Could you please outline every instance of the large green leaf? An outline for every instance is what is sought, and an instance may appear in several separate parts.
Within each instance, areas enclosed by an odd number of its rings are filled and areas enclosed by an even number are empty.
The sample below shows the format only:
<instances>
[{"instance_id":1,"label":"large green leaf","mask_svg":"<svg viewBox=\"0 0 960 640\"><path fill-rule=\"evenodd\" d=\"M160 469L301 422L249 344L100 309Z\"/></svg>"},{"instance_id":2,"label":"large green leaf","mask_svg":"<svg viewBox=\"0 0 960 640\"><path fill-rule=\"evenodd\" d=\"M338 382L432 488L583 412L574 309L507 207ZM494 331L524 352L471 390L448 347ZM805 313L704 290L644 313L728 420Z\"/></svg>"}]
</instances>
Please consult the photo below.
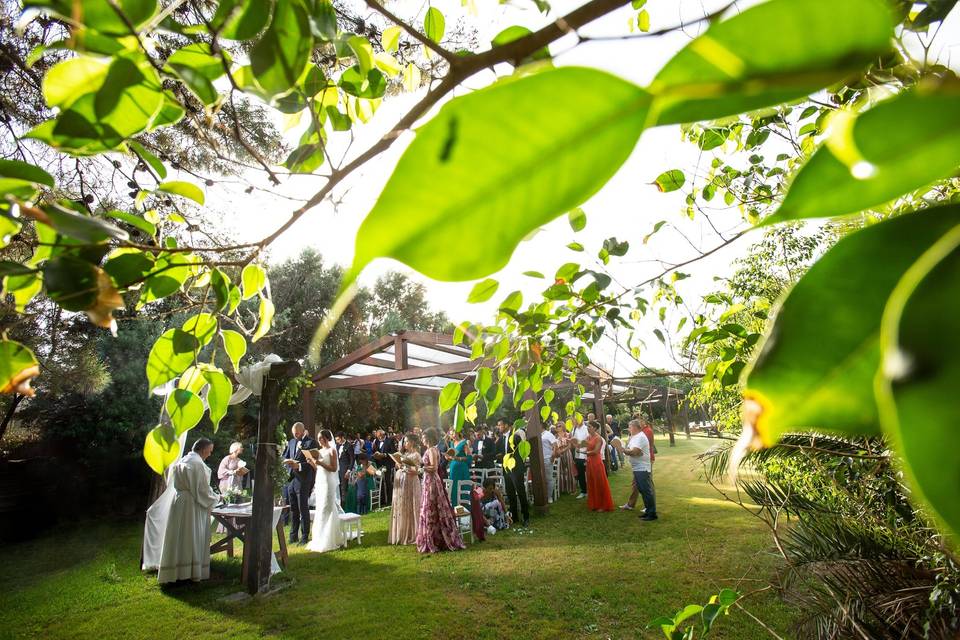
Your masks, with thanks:
<instances>
[{"instance_id":1,"label":"large green leaf","mask_svg":"<svg viewBox=\"0 0 960 640\"><path fill-rule=\"evenodd\" d=\"M244 267L241 275L242 287L242 300L250 299L262 291L266 284L266 272L260 265L254 264L249 264Z\"/></svg>"},{"instance_id":2,"label":"large green leaf","mask_svg":"<svg viewBox=\"0 0 960 640\"><path fill-rule=\"evenodd\" d=\"M272 301L265 297L261 297L259 306L258 319L258 326L250 342L256 342L266 335L271 328L275 312L275 307Z\"/></svg>"},{"instance_id":3,"label":"large green leaf","mask_svg":"<svg viewBox=\"0 0 960 640\"><path fill-rule=\"evenodd\" d=\"M175 435L179 436L193 428L201 419L204 411L203 402L192 392L185 389L175 389L166 400L165 407L175 431Z\"/></svg>"},{"instance_id":4,"label":"large green leaf","mask_svg":"<svg viewBox=\"0 0 960 640\"><path fill-rule=\"evenodd\" d=\"M53 188L55 185L53 177L48 173L42 169L34 165L18 160L10 160L0 159L0 177L26 180L33 183L40 184Z\"/></svg>"},{"instance_id":5,"label":"large green leaf","mask_svg":"<svg viewBox=\"0 0 960 640\"><path fill-rule=\"evenodd\" d=\"M299 0L277 0L272 21L270 26L253 48L250 57L252 70L258 84L269 95L274 96L284 93L293 87L304 71L313 47L313 39L306 11Z\"/></svg>"},{"instance_id":6,"label":"large green leaf","mask_svg":"<svg viewBox=\"0 0 960 640\"><path fill-rule=\"evenodd\" d=\"M160 425L151 430L146 437L143 452L144 458L150 468L158 474L163 474L166 469L179 458L180 446L178 440L174 436L172 427Z\"/></svg>"},{"instance_id":7,"label":"large green leaf","mask_svg":"<svg viewBox=\"0 0 960 640\"><path fill-rule=\"evenodd\" d=\"M877 433L879 424L872 382L880 362L879 339L880 317L890 295L904 271L945 232L960 223L960 206L949 206L898 217L876 224L843 238L806 272L782 303L774 323L745 379L745 396L759 403L760 413L755 426L765 443L771 444L786 430L812 429L854 433Z\"/></svg>"},{"instance_id":8,"label":"large green leaf","mask_svg":"<svg viewBox=\"0 0 960 640\"><path fill-rule=\"evenodd\" d=\"M937 516L955 535L960 533L960 501L956 497L960 484L960 458L954 445L960 417L960 405L956 401L960 378L960 295L960 225L948 232L906 272L891 296L884 314L881 332L883 366L877 377L876 391L882 422L887 434L891 436L905 462L904 468L915 492L930 505Z\"/></svg>"},{"instance_id":9,"label":"large green leaf","mask_svg":"<svg viewBox=\"0 0 960 640\"><path fill-rule=\"evenodd\" d=\"M364 266L377 257L393 257L438 280L464 280L484 277L505 265L518 242L534 229L577 206L600 189L628 157L645 125L649 94L634 85L603 72L584 68L566 67L503 82L449 101L418 133L401 158L375 206L357 232L355 262L343 285L348 286Z\"/></svg>"},{"instance_id":10,"label":"large green leaf","mask_svg":"<svg viewBox=\"0 0 960 640\"><path fill-rule=\"evenodd\" d=\"M205 197L203 191L197 186L191 183L183 181L167 181L159 184L156 188L157 191L176 195L190 199L198 204L203 205L205 201Z\"/></svg>"},{"instance_id":11,"label":"large green leaf","mask_svg":"<svg viewBox=\"0 0 960 640\"><path fill-rule=\"evenodd\" d=\"M39 366L35 356L31 350L18 342L2 339L0 343L0 394L7 394L16 393L33 396L34 392L30 386L30 380L39 374Z\"/></svg>"},{"instance_id":12,"label":"large green leaf","mask_svg":"<svg viewBox=\"0 0 960 640\"><path fill-rule=\"evenodd\" d=\"M269 20L273 2L267 0L219 0L216 13L211 21L211 25L216 29L220 29L220 37L235 40L245 40L254 38L265 28Z\"/></svg>"},{"instance_id":13,"label":"large green leaf","mask_svg":"<svg viewBox=\"0 0 960 640\"><path fill-rule=\"evenodd\" d=\"M68 255L60 255L46 262L42 267L44 286L49 297L64 309L70 311L81 311L92 307L96 302L99 290L98 283L98 268L87 261Z\"/></svg>"},{"instance_id":14,"label":"large green leaf","mask_svg":"<svg viewBox=\"0 0 960 640\"><path fill-rule=\"evenodd\" d=\"M807 218L834 216L856 212L883 204L899 196L925 186L938 179L949 176L960 167L960 89L952 87L932 92L914 90L882 103L857 117L844 113L835 118L826 143L818 149L795 177L782 204L776 213L764 220L764 224Z\"/></svg>"},{"instance_id":15,"label":"large green leaf","mask_svg":"<svg viewBox=\"0 0 960 640\"><path fill-rule=\"evenodd\" d=\"M122 18L109 0L28 0L23 4L27 7L39 7L55 13L69 21L83 24L93 30L109 35L130 35L130 23L135 29L147 22L156 12L157 4L156 0L117 0L116 5L126 19Z\"/></svg>"},{"instance_id":16,"label":"large green leaf","mask_svg":"<svg viewBox=\"0 0 960 640\"><path fill-rule=\"evenodd\" d=\"M226 351L236 371L239 371L239 363L241 359L246 352L247 348L246 340L241 333L231 330L222 330L221 337Z\"/></svg>"},{"instance_id":17,"label":"large green leaf","mask_svg":"<svg viewBox=\"0 0 960 640\"><path fill-rule=\"evenodd\" d=\"M182 326L183 331L195 337L200 347L207 345L217 333L218 321L214 315L207 313L199 313L192 316L185 321Z\"/></svg>"},{"instance_id":18,"label":"large green leaf","mask_svg":"<svg viewBox=\"0 0 960 640\"><path fill-rule=\"evenodd\" d=\"M222 419L227 413L229 402L233 389L231 382L223 372L219 370L209 370L204 372L204 376L206 380L210 385L206 399L209 407L209 415L215 431L216 432Z\"/></svg>"},{"instance_id":19,"label":"large green leaf","mask_svg":"<svg viewBox=\"0 0 960 640\"><path fill-rule=\"evenodd\" d=\"M196 337L180 329L169 329L162 334L153 345L146 364L146 374L150 390L161 386L179 376L193 363L195 351L199 350L200 345Z\"/></svg>"},{"instance_id":20,"label":"large green leaf","mask_svg":"<svg viewBox=\"0 0 960 640\"><path fill-rule=\"evenodd\" d=\"M479 303L489 300L495 293L499 286L498 280L487 278L477 283L472 289L467 300L470 303Z\"/></svg>"},{"instance_id":21,"label":"large green leaf","mask_svg":"<svg viewBox=\"0 0 960 640\"><path fill-rule=\"evenodd\" d=\"M445 31L445 18L442 12L435 7L430 5L424 19L424 31L427 37L435 42L439 43L443 38Z\"/></svg>"},{"instance_id":22,"label":"large green leaf","mask_svg":"<svg viewBox=\"0 0 960 640\"><path fill-rule=\"evenodd\" d=\"M459 399L461 391L461 383L457 382L450 382L444 386L439 395L438 402L441 413L449 410L455 406Z\"/></svg>"},{"instance_id":23,"label":"large green leaf","mask_svg":"<svg viewBox=\"0 0 960 640\"><path fill-rule=\"evenodd\" d=\"M801 98L839 81L862 69L891 48L893 33L893 18L888 4L882 0L772 0L756 5L714 24L673 57L658 73L649 89L657 97L650 117L659 125L715 119Z\"/></svg>"}]
</instances>

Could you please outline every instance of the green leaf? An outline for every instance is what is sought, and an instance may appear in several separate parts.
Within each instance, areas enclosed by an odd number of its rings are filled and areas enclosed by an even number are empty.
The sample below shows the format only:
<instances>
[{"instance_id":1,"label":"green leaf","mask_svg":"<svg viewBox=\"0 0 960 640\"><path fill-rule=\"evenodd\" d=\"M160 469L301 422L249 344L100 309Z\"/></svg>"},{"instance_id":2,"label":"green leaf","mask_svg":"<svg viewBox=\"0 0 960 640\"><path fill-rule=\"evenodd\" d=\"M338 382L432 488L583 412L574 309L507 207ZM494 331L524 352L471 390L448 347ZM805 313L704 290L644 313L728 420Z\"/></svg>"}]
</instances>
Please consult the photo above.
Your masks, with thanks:
<instances>
[{"instance_id":1,"label":"green leaf","mask_svg":"<svg viewBox=\"0 0 960 640\"><path fill-rule=\"evenodd\" d=\"M504 390L501 384L494 385L495 389L494 397L487 402L487 410L486 412L487 416L491 416L495 413L502 403L504 396Z\"/></svg>"},{"instance_id":2,"label":"green leaf","mask_svg":"<svg viewBox=\"0 0 960 640\"><path fill-rule=\"evenodd\" d=\"M777 212L762 222L768 224L805 218L826 217L852 213L881 205L895 198L953 174L960 165L960 90L952 87L932 93L914 90L884 102L855 118L846 112L840 112L832 119L829 137L797 174Z\"/></svg>"},{"instance_id":3,"label":"green leaf","mask_svg":"<svg viewBox=\"0 0 960 640\"><path fill-rule=\"evenodd\" d=\"M857 73L892 48L893 20L889 5L882 0L769 0L733 14L727 19L715 23L672 58L658 73L648 90L657 97L650 116L660 125L716 119L802 98Z\"/></svg>"},{"instance_id":4,"label":"green leaf","mask_svg":"<svg viewBox=\"0 0 960 640\"><path fill-rule=\"evenodd\" d=\"M685 183L685 175L681 170L675 169L664 172L657 177L654 183L657 187L659 191L665 193L675 191L683 187Z\"/></svg>"},{"instance_id":5,"label":"green leaf","mask_svg":"<svg viewBox=\"0 0 960 640\"><path fill-rule=\"evenodd\" d=\"M2 339L0 343L0 393L5 394L17 393L31 396L34 395L29 382L34 377L40 374L38 363L32 351L18 342Z\"/></svg>"},{"instance_id":6,"label":"green leaf","mask_svg":"<svg viewBox=\"0 0 960 640\"><path fill-rule=\"evenodd\" d=\"M107 0L27 0L24 7L39 7L53 12L69 21L79 22L101 33L118 36L130 36L129 22L136 29L145 23L155 14L157 7L157 0L119 0L116 4L127 20L122 19Z\"/></svg>"},{"instance_id":7,"label":"green leaf","mask_svg":"<svg viewBox=\"0 0 960 640\"><path fill-rule=\"evenodd\" d=\"M473 288L468 297L468 303L478 303L488 301L495 293L499 286L498 281L488 278L477 283Z\"/></svg>"},{"instance_id":8,"label":"green leaf","mask_svg":"<svg viewBox=\"0 0 960 640\"><path fill-rule=\"evenodd\" d=\"M521 440L517 447L517 452L518 456L522 459L526 459L529 457L531 448L529 441L525 440Z\"/></svg>"},{"instance_id":9,"label":"green leaf","mask_svg":"<svg viewBox=\"0 0 960 640\"><path fill-rule=\"evenodd\" d=\"M335 9L331 0L317 0L309 17L311 25L311 29L315 37L328 42L334 42L337 38L339 31L337 21L337 14Z\"/></svg>"},{"instance_id":10,"label":"green leaf","mask_svg":"<svg viewBox=\"0 0 960 640\"><path fill-rule=\"evenodd\" d=\"M153 237L156 235L156 226L144 219L136 215L119 211L109 211L104 214L105 216L122 221L133 226L147 234L148 236Z\"/></svg>"},{"instance_id":11,"label":"green leaf","mask_svg":"<svg viewBox=\"0 0 960 640\"><path fill-rule=\"evenodd\" d=\"M203 403L193 392L183 389L175 389L166 400L165 407L175 431L175 435L178 437L195 426L201 420L204 410Z\"/></svg>"},{"instance_id":12,"label":"green leaf","mask_svg":"<svg viewBox=\"0 0 960 640\"><path fill-rule=\"evenodd\" d=\"M310 174L322 165L324 161L324 147L323 143L308 143L300 146L292 151L282 165L294 173Z\"/></svg>"},{"instance_id":13,"label":"green leaf","mask_svg":"<svg viewBox=\"0 0 960 640\"><path fill-rule=\"evenodd\" d=\"M374 55L372 46L368 39L361 36L353 35L348 38L347 43L356 58L360 73L365 76L374 66Z\"/></svg>"},{"instance_id":14,"label":"green leaf","mask_svg":"<svg viewBox=\"0 0 960 640\"><path fill-rule=\"evenodd\" d=\"M955 437L960 411L955 399L960 377L960 363L956 356L960 347L960 299L956 294L960 285L960 226L956 226L944 235L906 271L891 295L882 320L881 333L882 367L878 373L875 387L884 431L892 440L903 459L905 471L914 495L926 502L938 519L956 536L960 531L960 503L957 499L957 480L960 476L960 460L951 444Z\"/></svg>"},{"instance_id":15,"label":"green leaf","mask_svg":"<svg viewBox=\"0 0 960 640\"><path fill-rule=\"evenodd\" d=\"M259 306L258 323L257 329L251 339L251 342L255 343L265 336L271 328L275 312L275 307L273 302L269 298L261 297Z\"/></svg>"},{"instance_id":16,"label":"green leaf","mask_svg":"<svg viewBox=\"0 0 960 640\"><path fill-rule=\"evenodd\" d=\"M424 19L424 30L426 37L437 43L441 41L445 32L445 18L442 12L437 8L430 6Z\"/></svg>"},{"instance_id":17,"label":"green leaf","mask_svg":"<svg viewBox=\"0 0 960 640\"><path fill-rule=\"evenodd\" d=\"M111 65L101 59L88 56L79 56L61 61L49 69L43 78L42 87L44 97L49 107L60 107L65 109L75 102L81 96L97 91L103 84Z\"/></svg>"},{"instance_id":18,"label":"green leaf","mask_svg":"<svg viewBox=\"0 0 960 640\"><path fill-rule=\"evenodd\" d=\"M220 0L217 6L217 10L210 25L219 30L220 37L232 40L247 40L255 38L266 26L269 20L272 3L261 0Z\"/></svg>"},{"instance_id":19,"label":"green leaf","mask_svg":"<svg viewBox=\"0 0 960 640\"><path fill-rule=\"evenodd\" d=\"M98 283L98 268L87 261L68 255L60 255L44 263L42 268L44 285L48 296L65 310L72 311L82 311L95 306L99 290Z\"/></svg>"},{"instance_id":20,"label":"green leaf","mask_svg":"<svg viewBox=\"0 0 960 640\"><path fill-rule=\"evenodd\" d=\"M444 386L439 395L438 401L441 413L448 411L456 405L459 399L461 391L461 383L457 382L450 382Z\"/></svg>"},{"instance_id":21,"label":"green leaf","mask_svg":"<svg viewBox=\"0 0 960 640\"><path fill-rule=\"evenodd\" d=\"M522 293L519 291L512 292L503 300L498 308L501 311L511 311L515 312L518 311L522 304Z\"/></svg>"},{"instance_id":22,"label":"green leaf","mask_svg":"<svg viewBox=\"0 0 960 640\"><path fill-rule=\"evenodd\" d=\"M193 363L195 351L199 350L200 346L197 338L179 329L170 329L163 333L155 342L148 357L146 373L150 390L161 386L179 376Z\"/></svg>"},{"instance_id":23,"label":"green leaf","mask_svg":"<svg viewBox=\"0 0 960 640\"><path fill-rule=\"evenodd\" d=\"M244 267L241 275L242 289L243 294L241 299L247 300L260 293L266 285L267 276L265 270L260 265L254 264L249 264Z\"/></svg>"},{"instance_id":24,"label":"green leaf","mask_svg":"<svg viewBox=\"0 0 960 640\"><path fill-rule=\"evenodd\" d=\"M722 610L721 604L711 603L703 607L701 612L702 628L703 634L706 635L711 629L714 622Z\"/></svg>"},{"instance_id":25,"label":"green leaf","mask_svg":"<svg viewBox=\"0 0 960 640\"><path fill-rule=\"evenodd\" d=\"M630 154L644 126L648 95L636 86L600 71L566 66L502 83L451 100L420 130L399 161L380 198L358 231L354 264L342 286L349 286L363 267L376 257L392 257L437 280L466 280L484 277L505 265L517 243L531 231L584 202L610 178ZM519 202L523 202L523 215L516 215ZM423 174L432 176L428 184L422 180Z\"/></svg>"},{"instance_id":26,"label":"green leaf","mask_svg":"<svg viewBox=\"0 0 960 640\"><path fill-rule=\"evenodd\" d=\"M538 271L524 271L523 275L528 277L541 279L545 278L544 274Z\"/></svg>"},{"instance_id":27,"label":"green leaf","mask_svg":"<svg viewBox=\"0 0 960 640\"><path fill-rule=\"evenodd\" d=\"M147 434L143 450L143 457L152 470L158 474L162 475L168 467L180 457L180 447L179 442L173 434L173 428L161 425L154 428Z\"/></svg>"},{"instance_id":28,"label":"green leaf","mask_svg":"<svg viewBox=\"0 0 960 640\"><path fill-rule=\"evenodd\" d=\"M381 44L385 52L393 52L398 50L399 46L399 39L402 32L402 28L398 26L392 26L383 29L381 36Z\"/></svg>"},{"instance_id":29,"label":"green leaf","mask_svg":"<svg viewBox=\"0 0 960 640\"><path fill-rule=\"evenodd\" d=\"M354 65L344 71L341 75L338 85L345 92L358 98L376 99L384 96L386 92L387 82L382 72L375 68L363 73L359 65Z\"/></svg>"},{"instance_id":30,"label":"green leaf","mask_svg":"<svg viewBox=\"0 0 960 640\"><path fill-rule=\"evenodd\" d=\"M306 11L298 0L277 0L270 26L253 48L250 55L251 67L258 84L268 95L273 96L284 93L294 86L306 67L313 47L313 39Z\"/></svg>"},{"instance_id":31,"label":"green leaf","mask_svg":"<svg viewBox=\"0 0 960 640\"><path fill-rule=\"evenodd\" d=\"M126 240L130 237L127 232L101 219L71 211L55 203L43 207L49 221L59 234L90 243L97 243L112 238Z\"/></svg>"},{"instance_id":32,"label":"green leaf","mask_svg":"<svg viewBox=\"0 0 960 640\"><path fill-rule=\"evenodd\" d=\"M153 269L155 264L152 254L130 248L115 250L104 264L103 268L118 288L125 288L137 282L141 282Z\"/></svg>"},{"instance_id":33,"label":"green leaf","mask_svg":"<svg viewBox=\"0 0 960 640\"><path fill-rule=\"evenodd\" d=\"M649 32L650 28L650 16L648 11L645 9L640 11L639 11L636 18L638 30L642 32Z\"/></svg>"},{"instance_id":34,"label":"green leaf","mask_svg":"<svg viewBox=\"0 0 960 640\"><path fill-rule=\"evenodd\" d=\"M501 46L513 41L531 34L531 30L525 27L517 25L513 25L506 28L496 35L491 42L492 47ZM529 56L528 60L549 60L551 57L548 47L544 46Z\"/></svg>"},{"instance_id":35,"label":"green leaf","mask_svg":"<svg viewBox=\"0 0 960 640\"><path fill-rule=\"evenodd\" d=\"M25 180L36 184L40 184L53 188L55 185L53 177L48 173L42 169L31 164L17 160L10 160L0 159L0 177Z\"/></svg>"},{"instance_id":36,"label":"green leaf","mask_svg":"<svg viewBox=\"0 0 960 640\"><path fill-rule=\"evenodd\" d=\"M239 371L240 367L239 364L247 349L247 345L246 340L241 333L231 330L222 330L221 335L225 350L233 365L235 371Z\"/></svg>"},{"instance_id":37,"label":"green leaf","mask_svg":"<svg viewBox=\"0 0 960 640\"><path fill-rule=\"evenodd\" d=\"M187 45L174 52L167 60L167 64L173 67L186 67L191 69L211 82L226 74L221 58L213 53L209 44L200 42ZM229 54L224 51L224 55L229 65L230 59Z\"/></svg>"},{"instance_id":38,"label":"green leaf","mask_svg":"<svg viewBox=\"0 0 960 640\"><path fill-rule=\"evenodd\" d=\"M204 193L201 189L192 183L181 181L170 181L161 183L156 187L156 191L168 193L189 199L202 206L205 201Z\"/></svg>"},{"instance_id":39,"label":"green leaf","mask_svg":"<svg viewBox=\"0 0 960 640\"><path fill-rule=\"evenodd\" d=\"M571 227L574 232L578 232L584 229L587 223L586 215L582 208L578 207L568 212L568 220Z\"/></svg>"},{"instance_id":40,"label":"green leaf","mask_svg":"<svg viewBox=\"0 0 960 640\"><path fill-rule=\"evenodd\" d=\"M220 423L227 412L229 404L229 400L232 395L233 387L230 381L222 371L218 370L206 370L203 374L205 379L209 384L209 389L206 398L207 403L209 407L209 414L215 433L218 429Z\"/></svg>"},{"instance_id":41,"label":"green leaf","mask_svg":"<svg viewBox=\"0 0 960 640\"><path fill-rule=\"evenodd\" d=\"M131 147L140 158L150 166L161 180L165 178L167 174L166 169L161 160L154 155L138 142L134 140L130 140L127 144Z\"/></svg>"},{"instance_id":42,"label":"green leaf","mask_svg":"<svg viewBox=\"0 0 960 640\"><path fill-rule=\"evenodd\" d=\"M727 588L723 588L718 595L718 601L721 606L725 608L728 608L734 604L740 597L737 591Z\"/></svg>"},{"instance_id":43,"label":"green leaf","mask_svg":"<svg viewBox=\"0 0 960 640\"><path fill-rule=\"evenodd\" d=\"M476 389L480 396L486 398L491 387L492 383L492 370L488 367L481 367L478 368L475 381Z\"/></svg>"},{"instance_id":44,"label":"green leaf","mask_svg":"<svg viewBox=\"0 0 960 640\"><path fill-rule=\"evenodd\" d=\"M209 313L199 313L192 316L185 321L182 326L182 330L186 333L196 338L198 343L201 348L209 343L217 333L218 326L218 322L215 316Z\"/></svg>"},{"instance_id":45,"label":"green leaf","mask_svg":"<svg viewBox=\"0 0 960 640\"><path fill-rule=\"evenodd\" d=\"M745 397L757 401L760 412L754 427L768 446L786 431L808 429L849 433L878 433L879 426L872 382L880 362L878 337L881 313L901 276L943 233L960 223L960 206L949 206L893 218L844 237L807 271L782 303L769 334L745 378Z\"/></svg>"}]
</instances>

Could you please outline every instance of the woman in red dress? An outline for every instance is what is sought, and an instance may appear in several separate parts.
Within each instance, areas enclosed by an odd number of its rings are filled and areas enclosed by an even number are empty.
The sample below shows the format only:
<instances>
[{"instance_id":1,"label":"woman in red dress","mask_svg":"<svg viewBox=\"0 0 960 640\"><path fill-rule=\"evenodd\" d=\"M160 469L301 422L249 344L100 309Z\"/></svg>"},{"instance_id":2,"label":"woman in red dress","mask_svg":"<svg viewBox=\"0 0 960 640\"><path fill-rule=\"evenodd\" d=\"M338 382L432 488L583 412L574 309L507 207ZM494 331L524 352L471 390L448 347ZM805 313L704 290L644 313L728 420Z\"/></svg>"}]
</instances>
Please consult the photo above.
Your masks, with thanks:
<instances>
[{"instance_id":1,"label":"woman in red dress","mask_svg":"<svg viewBox=\"0 0 960 640\"><path fill-rule=\"evenodd\" d=\"M586 464L587 498L588 507L593 511L613 511L615 507L613 502L601 453L605 444L604 440L600 435L600 424L591 420L588 424L588 432L589 436L586 442L586 451L587 457Z\"/></svg>"}]
</instances>

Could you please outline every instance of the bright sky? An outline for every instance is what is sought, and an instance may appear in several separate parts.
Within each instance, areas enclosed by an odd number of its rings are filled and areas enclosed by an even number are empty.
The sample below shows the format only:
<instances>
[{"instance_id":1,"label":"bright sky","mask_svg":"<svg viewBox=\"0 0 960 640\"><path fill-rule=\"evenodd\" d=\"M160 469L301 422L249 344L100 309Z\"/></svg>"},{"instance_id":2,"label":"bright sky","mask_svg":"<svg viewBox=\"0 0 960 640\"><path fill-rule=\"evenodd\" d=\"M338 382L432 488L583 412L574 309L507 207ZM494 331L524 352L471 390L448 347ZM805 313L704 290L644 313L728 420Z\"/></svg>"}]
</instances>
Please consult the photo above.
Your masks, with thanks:
<instances>
[{"instance_id":1,"label":"bright sky","mask_svg":"<svg viewBox=\"0 0 960 640\"><path fill-rule=\"evenodd\" d=\"M689 172L698 165L697 147L681 142L677 126L646 131L633 154L615 177L583 207L589 217L586 229L574 235L564 215L518 247L507 267L494 276L502 286L490 302L470 305L465 302L473 283L443 283L430 280L391 260L379 260L365 270L360 282L370 284L386 270L397 269L426 284L431 305L447 312L452 320L492 321L498 302L510 291L521 289L527 302L549 283L521 275L530 269L550 275L564 262L587 260L594 256L605 238L612 236L631 242L631 250L623 260L609 267L617 283L626 285L646 279L662 271L661 259L676 264L698 255L678 230L699 247L709 250L721 241L703 219L689 220L682 214L684 193L661 194L651 183L664 170L679 168ZM395 163L412 134L407 134L387 152L347 179L335 192L338 207L326 201L309 213L273 244L269 256L273 262L295 255L308 246L319 250L327 261L347 266L352 258L355 234L364 216L371 209ZM603 69L643 86L650 81L660 67L698 31L694 28L659 38L586 43L574 48L569 38L551 45L558 65L578 65ZM231 214L240 241L259 240L280 225L297 206L297 202L258 191L246 195L239 186L219 185L209 188L208 200ZM458 0L434 0L447 16L448 33L459 18L478 30L478 42L485 43L506 26L520 24L535 29L547 22L530 0L515 0L514 5L501 5L495 0L475 0L480 16L468 16ZM425 90L385 100L370 124L355 128L356 140L347 151L342 134L334 134L330 145L333 156L357 154L381 136L423 95ZM692 276L682 283L684 298L697 303L701 295L718 287L713 277L729 275L731 261L743 253L755 235L751 234L684 271ZM653 30L693 20L725 4L714 0L650 0L647 4ZM593 352L594 361L615 370L616 375L628 375L639 366L625 350L618 350L611 338ZM635 13L628 6L581 30L586 35L628 34L628 18ZM668 352L652 337L652 324L641 331L646 347L640 359L648 366L676 368ZM322 186L322 177L288 177L275 192L304 199ZM735 209L713 213L712 220L722 234L743 225ZM666 227L646 246L641 241L658 220L668 220L677 230ZM582 1L554 0L552 16L563 15ZM468 90L479 88L494 80L492 72L476 76L467 83ZM588 249L583 254L568 250L564 246L575 239ZM252 184L267 186L264 175L247 175ZM392 2L392 7L406 17L408 3ZM293 129L289 135L294 142L300 130ZM700 159L701 166L708 166L710 157ZM427 7L424 1L418 24ZM497 71L509 74L509 66Z\"/></svg>"}]
</instances>

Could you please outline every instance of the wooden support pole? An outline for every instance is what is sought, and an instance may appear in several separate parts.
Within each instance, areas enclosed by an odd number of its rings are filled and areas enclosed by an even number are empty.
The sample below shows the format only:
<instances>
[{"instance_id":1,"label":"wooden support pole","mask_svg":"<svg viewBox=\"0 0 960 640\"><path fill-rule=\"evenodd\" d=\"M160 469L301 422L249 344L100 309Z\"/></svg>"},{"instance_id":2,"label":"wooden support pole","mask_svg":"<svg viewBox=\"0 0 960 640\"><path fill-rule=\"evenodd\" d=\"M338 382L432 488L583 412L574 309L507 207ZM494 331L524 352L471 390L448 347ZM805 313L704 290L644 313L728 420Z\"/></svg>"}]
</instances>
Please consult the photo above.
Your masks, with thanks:
<instances>
[{"instance_id":1,"label":"wooden support pole","mask_svg":"<svg viewBox=\"0 0 960 640\"><path fill-rule=\"evenodd\" d=\"M279 398L282 387L286 380L299 374L301 370L300 364L294 361L273 364L264 379L260 399L260 410L254 474L254 488L252 516L246 532L244 557L248 559L247 578L247 591L252 595L262 592L269 586L273 540L274 469L278 462L281 445L276 442L279 417ZM312 400L313 394L304 394Z\"/></svg>"},{"instance_id":2,"label":"wooden support pole","mask_svg":"<svg viewBox=\"0 0 960 640\"><path fill-rule=\"evenodd\" d=\"M674 425L670 408L669 391L669 386L664 386L660 388L664 398L664 403L665 419L667 424L669 439L669 446L674 447L675 445L675 438Z\"/></svg>"},{"instance_id":3,"label":"wooden support pole","mask_svg":"<svg viewBox=\"0 0 960 640\"><path fill-rule=\"evenodd\" d=\"M546 474L551 472L546 466L546 462L543 457L543 452L541 440L543 429L540 416L540 405L535 393L529 390L524 393L524 400L531 399L535 401L534 406L525 412L527 440L531 446L529 458L535 511L539 515L546 515L548 508L548 499Z\"/></svg>"},{"instance_id":4,"label":"wooden support pole","mask_svg":"<svg viewBox=\"0 0 960 640\"><path fill-rule=\"evenodd\" d=\"M606 453L605 420L604 404L601 384L599 378L594 378L592 386L594 398L593 397L594 411L601 426L599 435L604 442L604 452L603 457L605 469L608 479L611 471L610 462L607 458Z\"/></svg>"}]
</instances>

